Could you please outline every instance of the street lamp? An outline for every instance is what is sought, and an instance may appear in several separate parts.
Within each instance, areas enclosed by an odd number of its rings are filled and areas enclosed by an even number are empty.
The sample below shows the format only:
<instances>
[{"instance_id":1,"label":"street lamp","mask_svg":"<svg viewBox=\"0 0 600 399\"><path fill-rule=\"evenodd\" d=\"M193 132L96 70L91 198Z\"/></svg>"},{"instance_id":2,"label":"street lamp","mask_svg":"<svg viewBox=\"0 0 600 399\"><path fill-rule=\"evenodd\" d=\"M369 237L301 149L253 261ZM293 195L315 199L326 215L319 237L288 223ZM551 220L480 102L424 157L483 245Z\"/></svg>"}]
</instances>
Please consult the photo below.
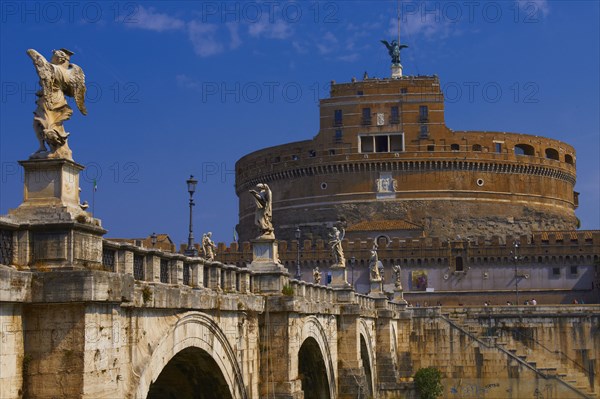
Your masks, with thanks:
<instances>
[{"instance_id":1,"label":"street lamp","mask_svg":"<svg viewBox=\"0 0 600 399\"><path fill-rule=\"evenodd\" d=\"M356 259L353 255L350 260L351 266L351 280L352 288L354 291L354 268L356 260Z\"/></svg>"},{"instance_id":2,"label":"street lamp","mask_svg":"<svg viewBox=\"0 0 600 399\"><path fill-rule=\"evenodd\" d=\"M157 243L157 236L155 232L154 231L150 237L151 239L151 243L152 247L155 247Z\"/></svg>"},{"instance_id":3,"label":"street lamp","mask_svg":"<svg viewBox=\"0 0 600 399\"><path fill-rule=\"evenodd\" d=\"M298 226L294 233L297 241L297 253L296 274L296 279L300 280L302 276L301 272L300 263L300 245L301 231Z\"/></svg>"},{"instance_id":4,"label":"street lamp","mask_svg":"<svg viewBox=\"0 0 600 399\"><path fill-rule=\"evenodd\" d=\"M193 195L196 189L196 186L198 182L191 174L190 178L186 181L188 190L190 196L189 203L189 228L188 245L184 255L193 257L198 256L197 250L195 249L193 241L194 241L193 237L192 218L192 210L194 205Z\"/></svg>"},{"instance_id":5,"label":"street lamp","mask_svg":"<svg viewBox=\"0 0 600 399\"><path fill-rule=\"evenodd\" d=\"M519 299L518 284L519 280L518 267L518 259L519 261L518 251L519 245L516 239L513 243L514 249L515 250L511 251L511 255L513 256L514 264L515 286L516 300L516 304L518 307L519 303Z\"/></svg>"}]
</instances>

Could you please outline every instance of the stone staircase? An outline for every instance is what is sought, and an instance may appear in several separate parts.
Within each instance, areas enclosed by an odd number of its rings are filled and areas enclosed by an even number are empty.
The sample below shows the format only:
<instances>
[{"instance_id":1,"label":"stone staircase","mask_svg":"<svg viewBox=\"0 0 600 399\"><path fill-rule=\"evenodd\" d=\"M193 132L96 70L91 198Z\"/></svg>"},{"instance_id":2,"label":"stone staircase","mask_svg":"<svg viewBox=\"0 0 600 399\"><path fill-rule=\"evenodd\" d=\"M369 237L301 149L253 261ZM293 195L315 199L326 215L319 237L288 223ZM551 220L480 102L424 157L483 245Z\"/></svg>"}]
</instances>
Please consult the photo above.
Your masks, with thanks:
<instances>
[{"instance_id":1,"label":"stone staircase","mask_svg":"<svg viewBox=\"0 0 600 399\"><path fill-rule=\"evenodd\" d=\"M575 362L564 359L561 353L550 352L543 349L532 349L519 342L512 342L508 348L509 343L496 340L495 345L503 347L547 376L553 376L560 379L584 393L590 398L599 398L597 390L595 392L590 385L590 380L587 373L578 365Z\"/></svg>"},{"instance_id":2,"label":"stone staircase","mask_svg":"<svg viewBox=\"0 0 600 399\"><path fill-rule=\"evenodd\" d=\"M591 386L589 377L584 368L571 359L567 359L563 353L550 350L539 343L528 346L517 340L495 335L492 331L471 319L459 314L445 314L442 318L446 319L450 324L461 329L471 337L483 342L490 346L494 346L513 358L527 365L541 375L547 378L555 378L568 385L586 398L595 399L600 399L598 388Z\"/></svg>"}]
</instances>

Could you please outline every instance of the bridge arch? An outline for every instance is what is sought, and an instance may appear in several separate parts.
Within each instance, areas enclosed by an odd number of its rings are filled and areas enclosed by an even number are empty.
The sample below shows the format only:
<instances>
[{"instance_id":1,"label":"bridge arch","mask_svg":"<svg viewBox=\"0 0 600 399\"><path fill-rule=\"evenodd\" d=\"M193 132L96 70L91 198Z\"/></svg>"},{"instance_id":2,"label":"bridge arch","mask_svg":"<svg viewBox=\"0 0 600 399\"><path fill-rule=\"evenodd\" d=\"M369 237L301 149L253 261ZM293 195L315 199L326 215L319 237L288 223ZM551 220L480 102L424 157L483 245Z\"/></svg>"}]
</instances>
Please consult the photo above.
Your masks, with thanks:
<instances>
[{"instance_id":1,"label":"bridge arch","mask_svg":"<svg viewBox=\"0 0 600 399\"><path fill-rule=\"evenodd\" d=\"M234 351L223 332L211 318L203 314L194 312L186 315L180 319L160 341L157 345L149 361L145 362L145 366L140 375L137 391L135 397L139 399L146 399L150 391L151 384L156 381L172 360L177 363L189 361L193 359L204 362L204 368L213 366L212 376L217 378L216 383L221 386L226 385L231 399L248 399L248 395L244 387L243 376Z\"/></svg>"},{"instance_id":2,"label":"bridge arch","mask_svg":"<svg viewBox=\"0 0 600 399\"><path fill-rule=\"evenodd\" d=\"M304 320L299 349L296 358L298 361L298 378L301 379L300 375L303 371L306 372L302 364L308 360L318 360L318 355L322 356L323 367L326 374L326 379L320 381L321 386L326 382L328 386L328 395L314 396L319 399L328 398L332 399L337 397L337 389L336 378L332 352L327 332L317 317L313 316L309 316ZM330 337L335 344L336 342L336 337ZM313 397L304 395L306 397Z\"/></svg>"},{"instance_id":3,"label":"bridge arch","mask_svg":"<svg viewBox=\"0 0 600 399\"><path fill-rule=\"evenodd\" d=\"M375 365L373 351L373 343L372 336L369 331L370 329L364 319L360 319L359 326L359 340L361 359L367 382L367 390L369 395L373 395L375 386L374 378Z\"/></svg>"}]
</instances>

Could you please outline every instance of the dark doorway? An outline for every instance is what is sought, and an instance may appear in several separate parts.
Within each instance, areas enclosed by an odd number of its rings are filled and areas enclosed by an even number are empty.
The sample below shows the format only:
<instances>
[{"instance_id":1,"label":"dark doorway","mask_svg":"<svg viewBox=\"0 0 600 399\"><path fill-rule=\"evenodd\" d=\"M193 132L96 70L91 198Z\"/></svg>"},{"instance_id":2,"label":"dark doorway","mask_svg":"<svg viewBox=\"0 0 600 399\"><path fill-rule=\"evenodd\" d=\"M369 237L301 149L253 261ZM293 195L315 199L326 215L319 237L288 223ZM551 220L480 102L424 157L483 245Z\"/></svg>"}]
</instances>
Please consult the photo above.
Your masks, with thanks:
<instances>
[{"instance_id":1,"label":"dark doorway","mask_svg":"<svg viewBox=\"0 0 600 399\"><path fill-rule=\"evenodd\" d=\"M298 368L304 394L304 398L317 399L331 399L326 367L318 344L314 338L309 337L305 340L300 349L298 357L299 364Z\"/></svg>"},{"instance_id":2,"label":"dark doorway","mask_svg":"<svg viewBox=\"0 0 600 399\"><path fill-rule=\"evenodd\" d=\"M151 384L147 398L154 399L232 399L229 388L217 364L206 351L194 347L190 347L183 350L173 357L164 368L155 382Z\"/></svg>"},{"instance_id":3,"label":"dark doorway","mask_svg":"<svg viewBox=\"0 0 600 399\"><path fill-rule=\"evenodd\" d=\"M464 267L463 258L459 256L455 258L455 269L457 272L461 272L464 271Z\"/></svg>"}]
</instances>

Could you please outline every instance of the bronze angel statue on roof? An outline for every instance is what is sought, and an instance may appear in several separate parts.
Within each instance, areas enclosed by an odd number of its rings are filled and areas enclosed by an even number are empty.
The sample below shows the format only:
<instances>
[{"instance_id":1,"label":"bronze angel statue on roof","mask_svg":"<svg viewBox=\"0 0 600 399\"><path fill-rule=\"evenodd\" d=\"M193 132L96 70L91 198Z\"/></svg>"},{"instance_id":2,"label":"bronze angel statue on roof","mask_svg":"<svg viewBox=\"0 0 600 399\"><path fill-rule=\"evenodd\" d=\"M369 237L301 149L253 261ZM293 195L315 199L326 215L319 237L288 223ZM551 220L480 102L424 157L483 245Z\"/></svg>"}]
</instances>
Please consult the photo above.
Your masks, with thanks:
<instances>
[{"instance_id":1,"label":"bronze angel statue on roof","mask_svg":"<svg viewBox=\"0 0 600 399\"><path fill-rule=\"evenodd\" d=\"M390 45L387 40L380 40L386 47L391 58L392 64L394 65L398 65L401 63L400 56L400 51L405 48L408 48L408 45L403 44L399 44L397 40L393 40Z\"/></svg>"},{"instance_id":2,"label":"bronze angel statue on roof","mask_svg":"<svg viewBox=\"0 0 600 399\"><path fill-rule=\"evenodd\" d=\"M85 84L85 75L80 67L70 62L70 58L74 53L66 49L54 50L50 63L36 50L30 49L26 52L32 60L38 74L41 88L36 94L38 98L36 102L37 107L34 113L33 127L40 145L39 149L30 158L62 158L72 160L72 153L68 146L67 141L69 134L63 127L63 122L72 117L73 111L67 102L65 96L73 97L78 108L83 115L88 115L84 102L86 89Z\"/></svg>"}]
</instances>

